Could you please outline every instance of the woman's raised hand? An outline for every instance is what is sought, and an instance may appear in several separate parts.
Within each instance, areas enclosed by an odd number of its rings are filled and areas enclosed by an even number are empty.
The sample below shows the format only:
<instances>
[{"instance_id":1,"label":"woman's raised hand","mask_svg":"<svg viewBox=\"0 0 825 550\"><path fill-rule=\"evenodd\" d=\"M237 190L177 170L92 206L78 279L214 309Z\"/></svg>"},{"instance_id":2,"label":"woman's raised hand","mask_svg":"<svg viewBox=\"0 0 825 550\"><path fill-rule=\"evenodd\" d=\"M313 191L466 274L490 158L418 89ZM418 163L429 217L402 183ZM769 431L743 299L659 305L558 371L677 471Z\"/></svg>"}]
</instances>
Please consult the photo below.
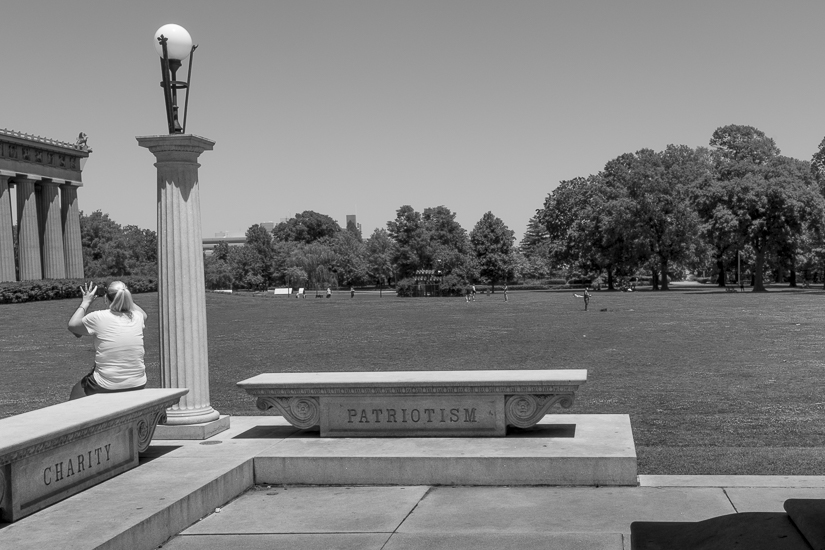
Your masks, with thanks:
<instances>
[{"instance_id":1,"label":"woman's raised hand","mask_svg":"<svg viewBox=\"0 0 825 550\"><path fill-rule=\"evenodd\" d=\"M96 299L97 286L91 282L89 282L80 287L79 287L82 294L83 303L88 305L92 303Z\"/></svg>"}]
</instances>

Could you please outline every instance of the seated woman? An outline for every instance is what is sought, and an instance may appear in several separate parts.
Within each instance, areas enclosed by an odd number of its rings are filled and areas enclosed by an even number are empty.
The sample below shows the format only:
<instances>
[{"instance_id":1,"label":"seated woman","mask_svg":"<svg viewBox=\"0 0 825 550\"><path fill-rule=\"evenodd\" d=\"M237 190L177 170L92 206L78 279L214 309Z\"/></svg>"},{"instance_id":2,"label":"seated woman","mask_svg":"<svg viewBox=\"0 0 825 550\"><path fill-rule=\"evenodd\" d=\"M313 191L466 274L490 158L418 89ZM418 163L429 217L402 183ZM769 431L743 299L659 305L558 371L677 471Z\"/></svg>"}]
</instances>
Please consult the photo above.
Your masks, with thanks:
<instances>
[{"instance_id":1,"label":"seated woman","mask_svg":"<svg viewBox=\"0 0 825 550\"><path fill-rule=\"evenodd\" d=\"M97 287L90 282L80 288L82 295L82 302L69 321L68 330L77 336L91 335L95 351L95 364L91 372L84 377L72 388L70 400L76 399L97 393L107 393L138 390L144 388L147 381L144 362L143 330L147 316L144 310L134 303L131 294L124 283L116 281L110 284L106 291L106 300L110 308L87 313L88 308L96 298Z\"/></svg>"}]
</instances>

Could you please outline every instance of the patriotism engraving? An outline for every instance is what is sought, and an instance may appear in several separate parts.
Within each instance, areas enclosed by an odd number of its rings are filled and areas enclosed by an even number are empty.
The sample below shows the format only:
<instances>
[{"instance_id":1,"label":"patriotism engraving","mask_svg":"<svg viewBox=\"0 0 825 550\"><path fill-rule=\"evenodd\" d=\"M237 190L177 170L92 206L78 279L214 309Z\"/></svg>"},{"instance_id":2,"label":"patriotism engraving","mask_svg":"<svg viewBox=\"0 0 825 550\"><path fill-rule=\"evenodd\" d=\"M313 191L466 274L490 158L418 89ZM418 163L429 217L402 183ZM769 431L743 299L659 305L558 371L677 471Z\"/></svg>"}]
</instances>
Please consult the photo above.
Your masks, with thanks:
<instances>
[{"instance_id":1,"label":"patriotism engraving","mask_svg":"<svg viewBox=\"0 0 825 550\"><path fill-rule=\"evenodd\" d=\"M326 397L321 400L321 437L388 436L438 436L443 437L466 436L500 436L505 434L504 400L498 396L453 396L380 397Z\"/></svg>"}]
</instances>

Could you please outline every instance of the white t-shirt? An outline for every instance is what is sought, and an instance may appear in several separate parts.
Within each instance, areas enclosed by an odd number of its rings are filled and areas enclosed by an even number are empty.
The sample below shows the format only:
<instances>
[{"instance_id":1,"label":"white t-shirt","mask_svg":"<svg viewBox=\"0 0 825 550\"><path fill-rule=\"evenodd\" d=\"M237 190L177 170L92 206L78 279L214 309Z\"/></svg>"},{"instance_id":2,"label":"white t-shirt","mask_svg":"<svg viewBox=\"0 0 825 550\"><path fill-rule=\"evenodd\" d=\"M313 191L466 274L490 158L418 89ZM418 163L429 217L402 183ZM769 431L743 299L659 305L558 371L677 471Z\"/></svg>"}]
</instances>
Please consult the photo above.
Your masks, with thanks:
<instances>
[{"instance_id":1,"label":"white t-shirt","mask_svg":"<svg viewBox=\"0 0 825 550\"><path fill-rule=\"evenodd\" d=\"M145 327L145 315L139 311L133 311L131 320L125 313L114 313L107 309L91 312L82 318L83 323L92 338L95 351L95 380L103 389L123 389L136 387L146 384L147 380L145 373L144 356L143 331Z\"/></svg>"}]
</instances>

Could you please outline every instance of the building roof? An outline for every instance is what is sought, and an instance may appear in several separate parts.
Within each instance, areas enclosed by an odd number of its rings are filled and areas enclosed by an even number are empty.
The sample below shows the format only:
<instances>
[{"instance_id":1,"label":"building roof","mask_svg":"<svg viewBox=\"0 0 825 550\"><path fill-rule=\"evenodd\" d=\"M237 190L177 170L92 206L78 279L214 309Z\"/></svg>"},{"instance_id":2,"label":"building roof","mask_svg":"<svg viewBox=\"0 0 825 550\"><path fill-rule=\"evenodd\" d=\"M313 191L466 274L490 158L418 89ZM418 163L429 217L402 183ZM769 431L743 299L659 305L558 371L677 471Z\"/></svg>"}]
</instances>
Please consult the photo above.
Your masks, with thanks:
<instances>
[{"instance_id":1,"label":"building roof","mask_svg":"<svg viewBox=\"0 0 825 550\"><path fill-rule=\"evenodd\" d=\"M0 130L0 136L5 136L49 146L72 150L74 152L89 153L93 151L86 145L79 142L71 143L43 137L4 128Z\"/></svg>"}]
</instances>

